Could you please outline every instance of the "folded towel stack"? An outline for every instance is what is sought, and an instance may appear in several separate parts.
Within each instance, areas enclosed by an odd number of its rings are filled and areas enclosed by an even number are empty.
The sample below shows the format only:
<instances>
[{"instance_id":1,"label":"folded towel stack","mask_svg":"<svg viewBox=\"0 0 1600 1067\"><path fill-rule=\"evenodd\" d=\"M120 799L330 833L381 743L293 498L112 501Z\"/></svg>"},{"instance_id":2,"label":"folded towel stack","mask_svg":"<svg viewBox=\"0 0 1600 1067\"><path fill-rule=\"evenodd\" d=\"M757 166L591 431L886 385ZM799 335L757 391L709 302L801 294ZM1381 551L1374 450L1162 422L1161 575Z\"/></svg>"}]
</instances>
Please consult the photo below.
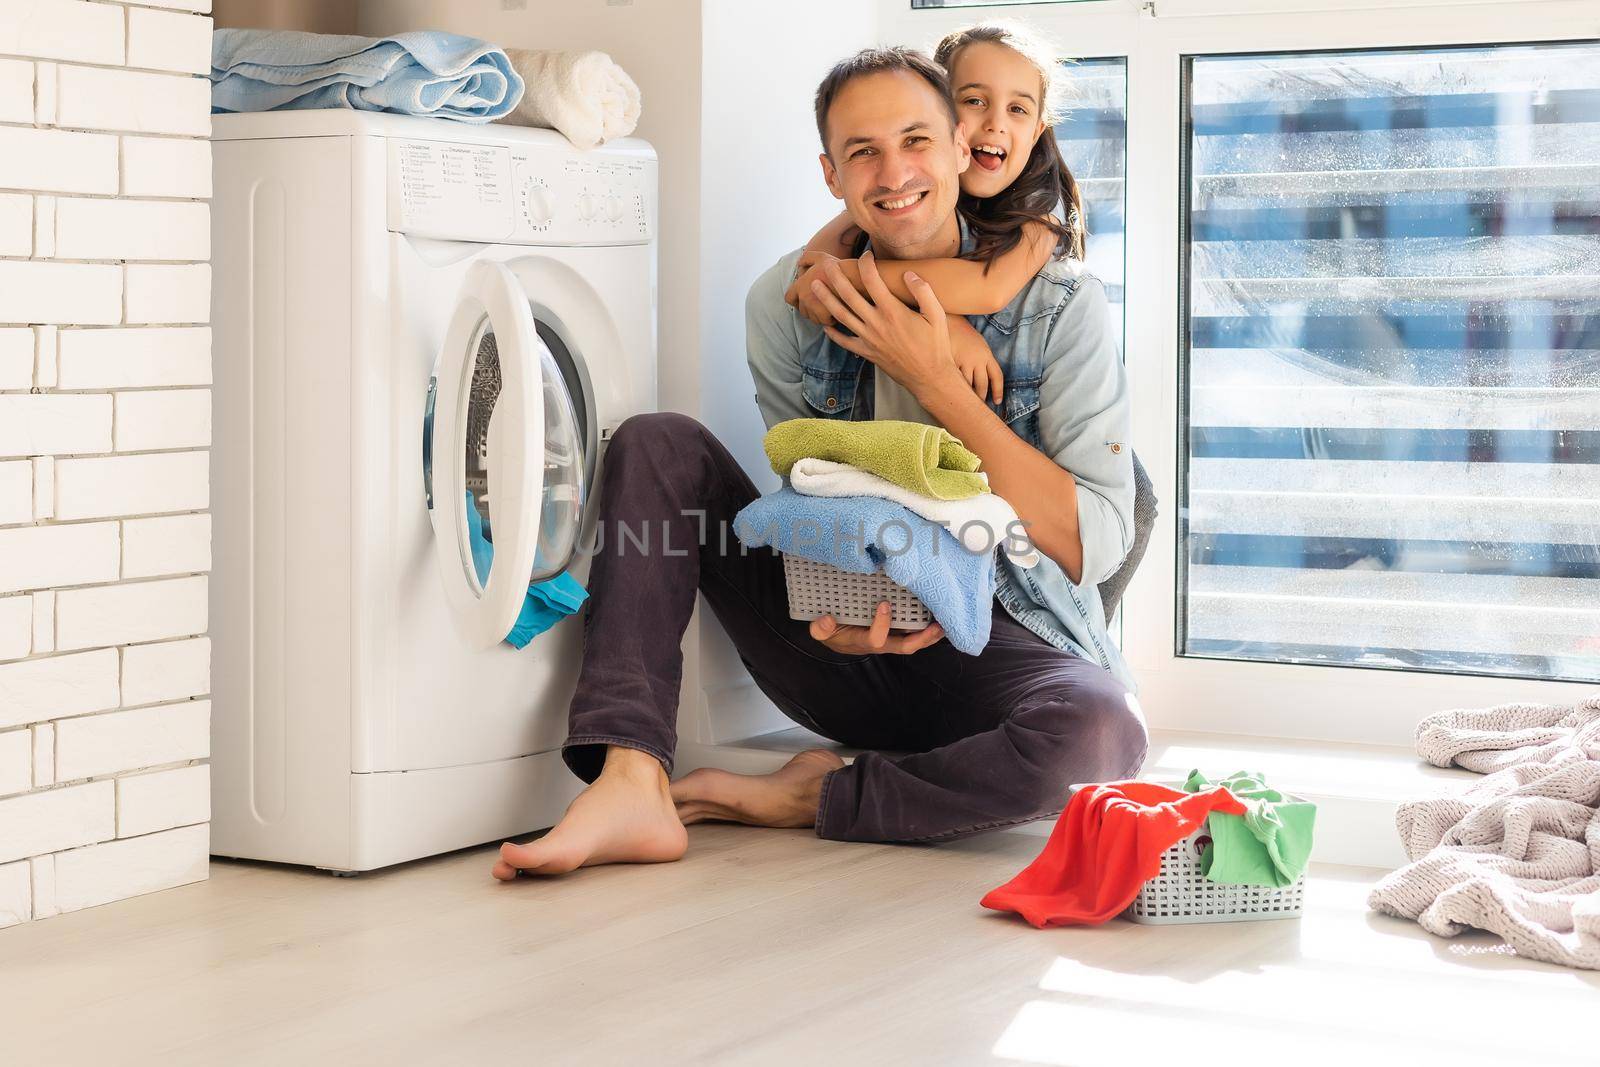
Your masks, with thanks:
<instances>
[{"instance_id":1,"label":"folded towel stack","mask_svg":"<svg viewBox=\"0 0 1600 1067\"><path fill-rule=\"evenodd\" d=\"M249 29L221 29L214 32L211 78L214 112L341 108L450 118L466 122L487 122L508 114L523 96L524 85L504 51L478 39L439 32L413 32L382 38Z\"/></svg>"},{"instance_id":2,"label":"folded towel stack","mask_svg":"<svg viewBox=\"0 0 1600 1067\"><path fill-rule=\"evenodd\" d=\"M1039 559L1007 502L990 492L978 458L941 427L902 421L851 422L825 419L799 419L779 423L769 431L763 444L774 471L788 478L792 486L748 505L735 519L735 531L746 544L770 544L787 554L860 574L882 573L917 596L942 626L954 647L970 654L979 653L988 641L995 584L993 549L1000 544L1023 566L1033 566Z\"/></svg>"},{"instance_id":3,"label":"folded towel stack","mask_svg":"<svg viewBox=\"0 0 1600 1067\"><path fill-rule=\"evenodd\" d=\"M966 551L948 531L892 501L870 497L821 498L804 496L787 487L751 502L735 516L734 531L746 546L770 545L784 552L860 574L882 573L917 596L940 623L954 648L976 655L989 641L994 579L992 556Z\"/></svg>"},{"instance_id":4,"label":"folded towel stack","mask_svg":"<svg viewBox=\"0 0 1600 1067\"><path fill-rule=\"evenodd\" d=\"M528 89L506 122L555 129L579 148L586 149L632 133L637 126L641 105L640 91L630 76L605 53L597 51L566 52L513 49L508 52L511 63Z\"/></svg>"},{"instance_id":5,"label":"folded towel stack","mask_svg":"<svg viewBox=\"0 0 1600 1067\"><path fill-rule=\"evenodd\" d=\"M986 475L979 473L980 459L943 428L905 421L848 422L829 419L794 419L777 424L765 435L764 448L774 471L787 478L794 464L805 457L853 465L911 491L940 500L958 500L989 492Z\"/></svg>"},{"instance_id":6,"label":"folded towel stack","mask_svg":"<svg viewBox=\"0 0 1600 1067\"><path fill-rule=\"evenodd\" d=\"M971 553L989 553L999 544L1013 562L1024 568L1033 568L1041 558L1027 537L1014 510L1002 497L988 491L958 500L943 500L914 492L870 472L847 464L807 457L796 461L788 473L793 487L799 494L822 497L870 496L897 502L924 518L940 523Z\"/></svg>"}]
</instances>

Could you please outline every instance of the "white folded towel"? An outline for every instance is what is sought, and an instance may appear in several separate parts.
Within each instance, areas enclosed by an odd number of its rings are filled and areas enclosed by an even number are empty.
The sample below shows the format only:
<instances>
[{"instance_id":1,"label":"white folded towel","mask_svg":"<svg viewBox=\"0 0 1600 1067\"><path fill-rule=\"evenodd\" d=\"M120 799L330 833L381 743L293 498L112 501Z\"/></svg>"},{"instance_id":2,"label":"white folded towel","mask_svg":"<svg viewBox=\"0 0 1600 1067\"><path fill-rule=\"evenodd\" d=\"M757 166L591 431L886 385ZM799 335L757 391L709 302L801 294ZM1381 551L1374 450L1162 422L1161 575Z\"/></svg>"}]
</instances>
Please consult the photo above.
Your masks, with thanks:
<instances>
[{"instance_id":1,"label":"white folded towel","mask_svg":"<svg viewBox=\"0 0 1600 1067\"><path fill-rule=\"evenodd\" d=\"M892 501L933 522L940 523L970 551L987 553L1000 544L1011 561L1024 568L1033 568L1041 559L1012 507L1003 498L991 492L959 500L940 500L905 488L852 465L815 458L802 458L793 465L789 475L793 489L803 495L826 497L874 497Z\"/></svg>"},{"instance_id":2,"label":"white folded towel","mask_svg":"<svg viewBox=\"0 0 1600 1067\"><path fill-rule=\"evenodd\" d=\"M616 138L629 135L635 130L640 114L640 93L633 79L605 53L598 51L554 51L507 49L511 64L526 84L526 91L514 111L504 120L515 124L550 128L559 131L576 146L585 150Z\"/></svg>"}]
</instances>

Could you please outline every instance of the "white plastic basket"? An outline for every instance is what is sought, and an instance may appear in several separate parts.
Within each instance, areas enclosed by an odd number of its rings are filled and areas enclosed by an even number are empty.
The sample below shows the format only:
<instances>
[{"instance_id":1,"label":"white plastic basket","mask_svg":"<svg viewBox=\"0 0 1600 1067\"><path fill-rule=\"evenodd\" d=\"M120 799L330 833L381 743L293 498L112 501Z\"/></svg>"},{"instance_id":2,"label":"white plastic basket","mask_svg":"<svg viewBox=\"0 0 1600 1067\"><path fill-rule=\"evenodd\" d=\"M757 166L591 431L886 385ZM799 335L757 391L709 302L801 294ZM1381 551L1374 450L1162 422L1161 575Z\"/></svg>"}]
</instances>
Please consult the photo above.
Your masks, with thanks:
<instances>
[{"instance_id":1,"label":"white plastic basket","mask_svg":"<svg viewBox=\"0 0 1600 1067\"><path fill-rule=\"evenodd\" d=\"M1160 872L1145 884L1122 916L1134 922L1151 925L1231 922L1296 918L1303 912L1305 874L1290 885L1282 888L1241 885L1227 885L1210 882L1201 874L1201 852L1211 838L1205 825L1167 848L1162 854ZM1299 797L1284 793L1287 801L1302 801ZM1073 786L1073 792L1086 786Z\"/></svg>"},{"instance_id":2,"label":"white plastic basket","mask_svg":"<svg viewBox=\"0 0 1600 1067\"><path fill-rule=\"evenodd\" d=\"M861 574L842 570L831 565L782 553L791 618L808 621L826 614L845 624L867 626L872 623L878 603L887 600L891 606L891 629L920 630L932 622L931 614L919 598L881 573Z\"/></svg>"}]
</instances>

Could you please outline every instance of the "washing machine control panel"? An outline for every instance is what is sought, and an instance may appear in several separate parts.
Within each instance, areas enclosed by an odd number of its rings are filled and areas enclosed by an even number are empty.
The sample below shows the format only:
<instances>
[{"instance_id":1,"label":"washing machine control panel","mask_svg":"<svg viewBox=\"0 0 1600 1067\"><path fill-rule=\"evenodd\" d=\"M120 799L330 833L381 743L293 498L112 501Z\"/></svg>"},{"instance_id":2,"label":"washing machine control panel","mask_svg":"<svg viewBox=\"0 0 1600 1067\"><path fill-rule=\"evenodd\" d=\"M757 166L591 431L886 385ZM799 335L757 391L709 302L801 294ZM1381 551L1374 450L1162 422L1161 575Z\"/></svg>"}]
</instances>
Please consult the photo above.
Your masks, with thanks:
<instances>
[{"instance_id":1,"label":"washing machine control panel","mask_svg":"<svg viewBox=\"0 0 1600 1067\"><path fill-rule=\"evenodd\" d=\"M657 161L642 155L581 152L568 146L515 144L503 145L393 139L389 143L389 229L421 236L501 243L592 245L642 243L655 237Z\"/></svg>"}]
</instances>

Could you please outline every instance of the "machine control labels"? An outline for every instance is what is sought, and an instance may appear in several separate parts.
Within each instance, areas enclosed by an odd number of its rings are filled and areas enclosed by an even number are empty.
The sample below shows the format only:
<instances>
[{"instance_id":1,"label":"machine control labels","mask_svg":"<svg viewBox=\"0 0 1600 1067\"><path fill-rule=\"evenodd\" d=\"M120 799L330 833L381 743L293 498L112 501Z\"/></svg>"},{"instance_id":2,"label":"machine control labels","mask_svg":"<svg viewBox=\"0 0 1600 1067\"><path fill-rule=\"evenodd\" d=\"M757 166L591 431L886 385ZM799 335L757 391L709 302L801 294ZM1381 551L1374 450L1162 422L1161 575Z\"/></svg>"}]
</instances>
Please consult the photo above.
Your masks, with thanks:
<instances>
[{"instance_id":1,"label":"machine control labels","mask_svg":"<svg viewBox=\"0 0 1600 1067\"><path fill-rule=\"evenodd\" d=\"M389 201L387 214L389 229L422 237L490 243L567 244L626 244L650 240L655 223L647 200L655 178L654 161L599 157L553 146L489 145L437 141L391 140L388 151Z\"/></svg>"},{"instance_id":2,"label":"machine control labels","mask_svg":"<svg viewBox=\"0 0 1600 1067\"><path fill-rule=\"evenodd\" d=\"M389 168L392 188L397 195L400 228L412 233L491 241L509 238L513 227L513 197L510 150L503 146L424 141L390 141Z\"/></svg>"}]
</instances>

